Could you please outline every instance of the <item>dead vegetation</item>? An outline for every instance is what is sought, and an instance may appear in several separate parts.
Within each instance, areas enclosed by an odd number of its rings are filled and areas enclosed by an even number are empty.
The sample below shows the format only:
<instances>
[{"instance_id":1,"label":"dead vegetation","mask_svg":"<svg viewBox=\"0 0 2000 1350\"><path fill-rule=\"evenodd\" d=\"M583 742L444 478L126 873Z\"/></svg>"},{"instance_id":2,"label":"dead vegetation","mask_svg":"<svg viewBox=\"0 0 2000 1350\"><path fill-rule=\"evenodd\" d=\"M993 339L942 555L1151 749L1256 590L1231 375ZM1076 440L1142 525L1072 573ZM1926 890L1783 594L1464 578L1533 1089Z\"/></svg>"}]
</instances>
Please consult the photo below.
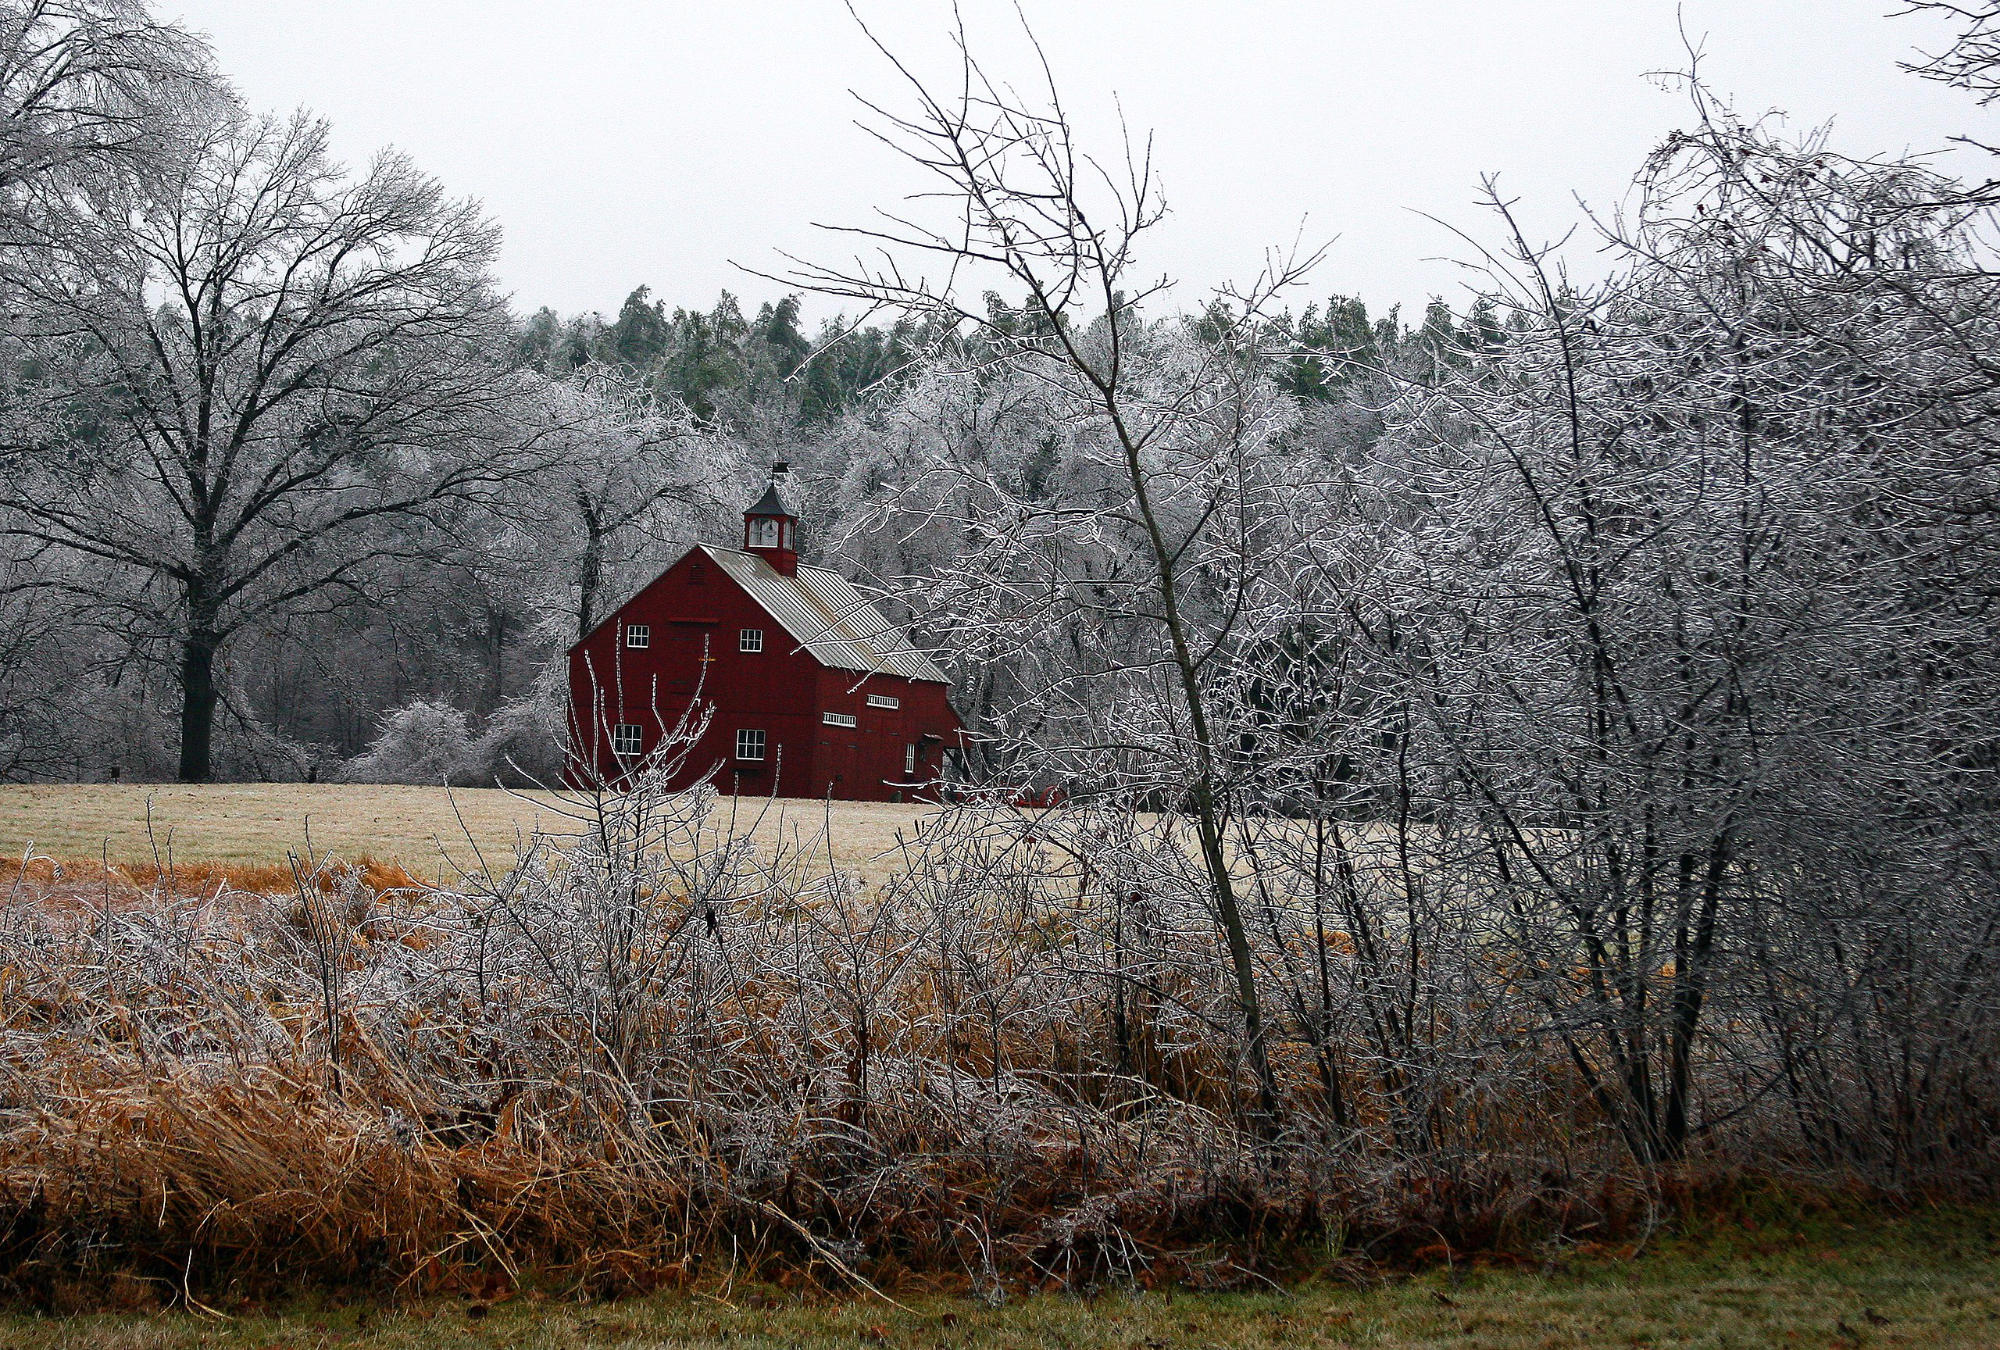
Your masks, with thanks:
<instances>
[{"instance_id":1,"label":"dead vegetation","mask_svg":"<svg viewBox=\"0 0 2000 1350\"><path fill-rule=\"evenodd\" d=\"M107 904L121 911L190 899L218 899L234 894L265 896L292 893L299 882L291 863L259 864L192 862L115 865L85 860L62 860L30 854L24 858L0 858L0 886L6 889L9 905L31 904L49 912L101 911ZM331 859L311 870L311 885L323 891L340 891L353 885L374 896L391 891L416 892L426 888L399 864L382 862L364 855L349 863Z\"/></svg>"},{"instance_id":2,"label":"dead vegetation","mask_svg":"<svg viewBox=\"0 0 2000 1350\"><path fill-rule=\"evenodd\" d=\"M586 827L431 887L380 863L303 859L293 869L75 870L32 859L0 882L0 1263L8 1294L47 1307L119 1302L133 1291L200 1310L303 1286L418 1292L544 1284L584 1294L757 1280L864 1291L951 1287L996 1301L1027 1288L1258 1287L1306 1268L1367 1270L1651 1232L1698 1179L1747 1169L1810 1174L1815 1159L1785 1127L1789 1103L1736 1098L1731 1074L1756 1037L1727 1042L1702 1062L1704 1098L1725 1120L1676 1168L1636 1166L1575 1068L1532 1034L1547 1011L1480 941L1423 947L1407 1038L1398 1051L1353 1027L1379 1003L1365 951L1411 920L1397 883L1410 841L1352 842L1356 892L1378 929L1364 943L1317 917L1298 875L1267 859L1258 890L1259 968L1281 1020L1271 1048L1283 1117L1275 1133L1262 1115L1198 871L1173 820L965 805L924 819L866 885L829 862L824 836L771 847L709 791L671 795L645 784L568 803ZM1982 1177L1972 1133L1930 1176Z\"/></svg>"}]
</instances>

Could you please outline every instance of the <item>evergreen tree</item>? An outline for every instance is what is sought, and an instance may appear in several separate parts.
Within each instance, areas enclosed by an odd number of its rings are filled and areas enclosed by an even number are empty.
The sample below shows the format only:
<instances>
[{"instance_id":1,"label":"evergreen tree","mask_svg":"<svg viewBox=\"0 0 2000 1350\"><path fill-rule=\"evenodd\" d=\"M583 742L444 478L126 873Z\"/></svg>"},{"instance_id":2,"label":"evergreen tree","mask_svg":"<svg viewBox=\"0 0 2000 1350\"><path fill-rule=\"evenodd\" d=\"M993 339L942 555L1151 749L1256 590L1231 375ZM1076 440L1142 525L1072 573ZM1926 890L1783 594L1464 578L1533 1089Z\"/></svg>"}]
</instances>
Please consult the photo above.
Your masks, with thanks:
<instances>
[{"instance_id":1,"label":"evergreen tree","mask_svg":"<svg viewBox=\"0 0 2000 1350\"><path fill-rule=\"evenodd\" d=\"M650 286L641 285L628 295L610 332L610 345L614 360L636 371L647 371L658 361L668 344L671 333L661 302L650 300Z\"/></svg>"}]
</instances>

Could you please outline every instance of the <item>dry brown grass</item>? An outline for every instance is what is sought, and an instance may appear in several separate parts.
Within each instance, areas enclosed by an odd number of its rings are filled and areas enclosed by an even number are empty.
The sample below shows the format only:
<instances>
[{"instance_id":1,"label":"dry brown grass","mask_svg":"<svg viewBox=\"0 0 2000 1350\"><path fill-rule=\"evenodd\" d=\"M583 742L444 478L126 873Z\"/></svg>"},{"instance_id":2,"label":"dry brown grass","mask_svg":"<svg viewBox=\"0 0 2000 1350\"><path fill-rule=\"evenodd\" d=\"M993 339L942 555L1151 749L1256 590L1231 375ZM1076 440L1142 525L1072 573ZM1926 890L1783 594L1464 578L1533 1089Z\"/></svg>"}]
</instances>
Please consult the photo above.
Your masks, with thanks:
<instances>
[{"instance_id":1,"label":"dry brown grass","mask_svg":"<svg viewBox=\"0 0 2000 1350\"><path fill-rule=\"evenodd\" d=\"M10 903L31 902L51 917L101 914L104 910L146 912L181 901L212 902L225 899L232 892L269 896L295 892L299 879L290 863L272 864L181 862L166 866L151 863L107 866L97 859L67 860L38 856L30 858L0 857L0 895ZM364 856L348 861L335 861L309 872L309 884L330 895L355 882L360 892L379 900L391 893L416 893L425 887L400 864L383 862Z\"/></svg>"},{"instance_id":2,"label":"dry brown grass","mask_svg":"<svg viewBox=\"0 0 2000 1350\"><path fill-rule=\"evenodd\" d=\"M578 828L550 794L400 786L280 784L70 784L61 785L0 785L0 856L18 860L30 846L39 855L69 860L104 860L127 870L174 863L182 872L190 862L283 868L288 851L303 851L309 836L313 850L346 859L373 858L401 865L425 880L449 879L458 867L477 867L477 853L492 861L511 857L516 844L537 830L554 835L573 835ZM738 820L762 841L810 837L830 822L834 863L867 874L873 861L933 807L789 799L741 799Z\"/></svg>"},{"instance_id":3,"label":"dry brown grass","mask_svg":"<svg viewBox=\"0 0 2000 1350\"><path fill-rule=\"evenodd\" d=\"M1640 1210L1625 1194L1515 1199L1510 1164L1377 1185L1320 1167L1302 1136L1279 1159L1254 1148L1219 1011L1221 958L1207 925L1160 922L1147 933L1146 997L1123 1004L1130 1063L1122 1064L1100 985L1088 978L1073 872L1014 815L970 810L938 822L899 876L867 898L815 874L821 866L711 842L749 823L676 815L701 804L664 798L604 832L625 842L549 856L465 892L403 896L379 867L289 896L248 863L210 874L250 889L191 895L184 873L151 905L90 907L131 877L31 863L23 883L66 892L61 905L9 904L0 915L0 1068L28 1110L0 1115L0 1294L45 1301L116 1297L120 1280L179 1285L182 1300L304 1286L437 1289L457 1280L539 1278L576 1292L624 1292L680 1284L720 1269L833 1288L867 1279L986 1289L1168 1282L1236 1286L1282 1275L1303 1247L1366 1228L1385 1258L1446 1240L1462 1248L1583 1218L1612 1233ZM1288 1103L1309 1107L1312 1067L1278 1055ZM644 842L692 835L710 850L697 868Z\"/></svg>"}]
</instances>

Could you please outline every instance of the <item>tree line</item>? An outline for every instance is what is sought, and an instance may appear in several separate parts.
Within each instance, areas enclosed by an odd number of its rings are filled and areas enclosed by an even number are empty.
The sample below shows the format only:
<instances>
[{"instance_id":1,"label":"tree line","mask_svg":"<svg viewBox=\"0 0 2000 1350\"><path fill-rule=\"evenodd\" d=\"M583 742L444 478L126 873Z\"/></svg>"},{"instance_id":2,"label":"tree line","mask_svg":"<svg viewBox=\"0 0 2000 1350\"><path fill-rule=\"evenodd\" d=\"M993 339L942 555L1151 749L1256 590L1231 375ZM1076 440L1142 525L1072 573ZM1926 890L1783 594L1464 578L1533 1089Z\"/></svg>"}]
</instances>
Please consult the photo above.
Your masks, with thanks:
<instances>
[{"instance_id":1,"label":"tree line","mask_svg":"<svg viewBox=\"0 0 2000 1350\"><path fill-rule=\"evenodd\" d=\"M0 671L0 773L11 778L303 777L341 771L373 743L393 710L497 739L479 761L489 771L517 753L544 771L553 762L546 665L672 542L713 533L770 437L823 422L910 363L909 326L864 329L812 363L793 297L746 321L727 294L711 312L665 311L640 286L616 318L512 315L491 278L498 227L397 153L353 168L334 161L323 120L256 114L231 92L202 43L126 0L0 7L0 105L5 114L0 263L8 317L0 480L0 599L9 655ZM424 773L382 754L381 773Z\"/></svg>"}]
</instances>

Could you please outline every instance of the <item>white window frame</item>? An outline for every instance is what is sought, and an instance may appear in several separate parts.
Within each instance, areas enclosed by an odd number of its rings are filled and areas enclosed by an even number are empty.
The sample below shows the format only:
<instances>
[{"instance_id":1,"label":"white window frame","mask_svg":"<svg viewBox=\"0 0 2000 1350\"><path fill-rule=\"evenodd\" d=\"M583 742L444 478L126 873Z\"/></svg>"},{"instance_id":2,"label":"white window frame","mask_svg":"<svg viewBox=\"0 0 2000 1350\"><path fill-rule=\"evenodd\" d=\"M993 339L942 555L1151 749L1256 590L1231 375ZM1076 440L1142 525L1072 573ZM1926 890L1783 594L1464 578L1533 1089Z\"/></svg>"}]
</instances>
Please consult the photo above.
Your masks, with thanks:
<instances>
[{"instance_id":1,"label":"white window frame","mask_svg":"<svg viewBox=\"0 0 2000 1350\"><path fill-rule=\"evenodd\" d=\"M643 754L644 742L644 730L641 724L621 724L614 725L612 732L612 750L614 755L620 758L635 758Z\"/></svg>"},{"instance_id":2,"label":"white window frame","mask_svg":"<svg viewBox=\"0 0 2000 1350\"><path fill-rule=\"evenodd\" d=\"M917 768L917 746L913 743L905 743L904 772L906 778L914 776Z\"/></svg>"},{"instance_id":3,"label":"white window frame","mask_svg":"<svg viewBox=\"0 0 2000 1350\"><path fill-rule=\"evenodd\" d=\"M744 762L762 762L766 759L767 745L767 733L761 729L739 729L736 733L736 760Z\"/></svg>"},{"instance_id":4,"label":"white window frame","mask_svg":"<svg viewBox=\"0 0 2000 1350\"><path fill-rule=\"evenodd\" d=\"M761 653L764 649L764 631L760 628L744 628L739 631L739 653Z\"/></svg>"},{"instance_id":5,"label":"white window frame","mask_svg":"<svg viewBox=\"0 0 2000 1350\"><path fill-rule=\"evenodd\" d=\"M650 649L650 624L627 624L625 630L625 646L629 649Z\"/></svg>"},{"instance_id":6,"label":"white window frame","mask_svg":"<svg viewBox=\"0 0 2000 1350\"><path fill-rule=\"evenodd\" d=\"M781 522L775 518L767 517L760 517L751 519L749 527L749 548L779 548L781 544Z\"/></svg>"},{"instance_id":7,"label":"white window frame","mask_svg":"<svg viewBox=\"0 0 2000 1350\"><path fill-rule=\"evenodd\" d=\"M888 709L900 709L900 700L897 696L880 694L868 694L866 702L869 707Z\"/></svg>"},{"instance_id":8,"label":"white window frame","mask_svg":"<svg viewBox=\"0 0 2000 1350\"><path fill-rule=\"evenodd\" d=\"M848 728L858 727L858 720L854 715L829 711L822 714L823 725Z\"/></svg>"}]
</instances>

